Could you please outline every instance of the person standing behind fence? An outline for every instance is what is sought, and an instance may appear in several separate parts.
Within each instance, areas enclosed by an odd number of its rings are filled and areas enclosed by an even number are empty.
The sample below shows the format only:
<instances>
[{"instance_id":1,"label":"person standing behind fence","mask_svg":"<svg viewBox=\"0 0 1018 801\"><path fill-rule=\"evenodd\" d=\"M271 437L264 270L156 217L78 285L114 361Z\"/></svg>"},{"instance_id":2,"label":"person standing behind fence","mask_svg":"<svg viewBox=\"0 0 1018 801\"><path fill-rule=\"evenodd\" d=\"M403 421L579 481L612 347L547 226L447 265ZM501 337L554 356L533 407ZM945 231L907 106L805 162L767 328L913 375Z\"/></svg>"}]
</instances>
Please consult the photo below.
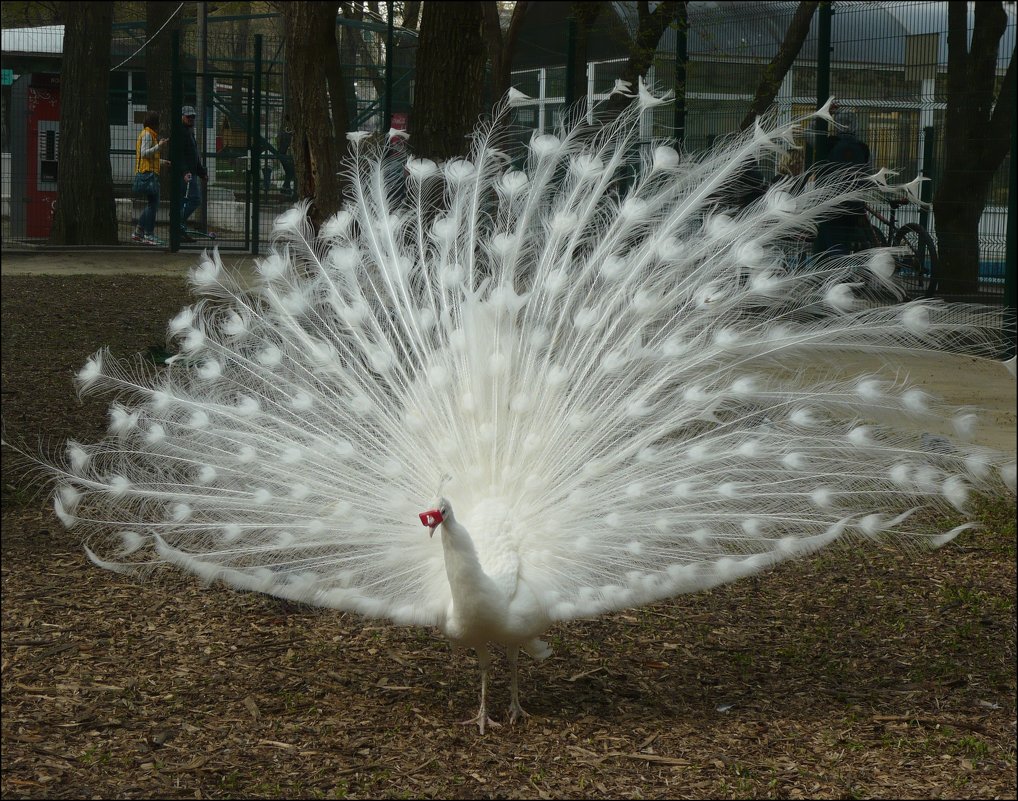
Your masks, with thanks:
<instances>
[{"instance_id":1,"label":"person standing behind fence","mask_svg":"<svg viewBox=\"0 0 1018 801\"><path fill-rule=\"evenodd\" d=\"M186 134L182 152L182 167L184 186L181 214L181 240L187 242L195 241L186 232L188 218L201 204L202 195L200 180L207 180L207 173L197 146L194 130L196 112L193 106L186 105L181 108L182 122L186 130Z\"/></svg>"},{"instance_id":2,"label":"person standing behind fence","mask_svg":"<svg viewBox=\"0 0 1018 801\"><path fill-rule=\"evenodd\" d=\"M282 184L281 191L289 200L294 200L295 190L292 186L295 182L294 157L290 151L293 135L293 126L288 114L284 119L283 130L278 134L277 145L281 165L284 171L284 179Z\"/></svg>"},{"instance_id":3,"label":"person standing behind fence","mask_svg":"<svg viewBox=\"0 0 1018 801\"><path fill-rule=\"evenodd\" d=\"M842 204L836 216L818 224L817 251L837 255L845 255L868 245L866 234L869 226L864 201L852 201ZM821 175L826 171L853 170L861 176L870 171L870 148L857 134L857 121L854 113L847 110L839 110L834 113L835 130L831 136L830 149L825 160L816 165L816 174Z\"/></svg>"},{"instance_id":4,"label":"person standing behind fence","mask_svg":"<svg viewBox=\"0 0 1018 801\"><path fill-rule=\"evenodd\" d=\"M136 152L135 173L132 188L135 193L144 196L147 204L138 219L136 227L131 240L152 246L159 246L165 244L155 237L154 228L159 205L160 193L159 177L161 166L170 162L160 158L159 151L169 140L165 138L159 140L157 131L160 123L159 113L153 111L146 115L143 128L136 141Z\"/></svg>"}]
</instances>

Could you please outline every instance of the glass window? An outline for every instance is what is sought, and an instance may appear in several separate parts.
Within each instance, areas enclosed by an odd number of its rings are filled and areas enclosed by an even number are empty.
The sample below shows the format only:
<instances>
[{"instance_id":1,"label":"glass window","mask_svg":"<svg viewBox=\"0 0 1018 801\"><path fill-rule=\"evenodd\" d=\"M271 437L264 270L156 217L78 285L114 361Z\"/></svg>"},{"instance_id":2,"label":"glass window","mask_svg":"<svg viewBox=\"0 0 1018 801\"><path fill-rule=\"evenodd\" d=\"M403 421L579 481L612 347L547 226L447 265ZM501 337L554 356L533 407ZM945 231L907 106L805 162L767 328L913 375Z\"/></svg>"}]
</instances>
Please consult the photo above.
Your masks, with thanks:
<instances>
[{"instance_id":1,"label":"glass window","mask_svg":"<svg viewBox=\"0 0 1018 801\"><path fill-rule=\"evenodd\" d=\"M694 150L708 149L719 138L738 131L739 125L749 106L749 100L717 100L687 99L685 147Z\"/></svg>"},{"instance_id":2,"label":"glass window","mask_svg":"<svg viewBox=\"0 0 1018 801\"><path fill-rule=\"evenodd\" d=\"M796 64L792 69L792 97L815 97L817 92L817 72L816 67Z\"/></svg>"},{"instance_id":3,"label":"glass window","mask_svg":"<svg viewBox=\"0 0 1018 801\"><path fill-rule=\"evenodd\" d=\"M551 67L546 70L546 82L545 97L565 97L566 93L566 70L564 66L562 67Z\"/></svg>"},{"instance_id":4,"label":"glass window","mask_svg":"<svg viewBox=\"0 0 1018 801\"><path fill-rule=\"evenodd\" d=\"M854 97L870 99L898 99L902 98L910 100L915 96L915 82L906 82L903 68L889 68L883 69L871 68L851 69L834 67L831 71L831 93L838 97Z\"/></svg>"},{"instance_id":5,"label":"glass window","mask_svg":"<svg viewBox=\"0 0 1018 801\"><path fill-rule=\"evenodd\" d=\"M1008 203L1008 187L1010 171L1010 161L1011 157L1009 153L1003 160L995 175L991 185L987 200L987 205L994 206L1006 207Z\"/></svg>"},{"instance_id":6,"label":"glass window","mask_svg":"<svg viewBox=\"0 0 1018 801\"><path fill-rule=\"evenodd\" d=\"M593 90L595 94L605 94L611 92L614 88L616 79L621 77L626 62L619 60L620 61L600 62L592 64L594 79L594 85Z\"/></svg>"},{"instance_id":7,"label":"glass window","mask_svg":"<svg viewBox=\"0 0 1018 801\"><path fill-rule=\"evenodd\" d=\"M528 70L512 73L512 86L529 97L535 98L539 97L540 91L540 75L539 70Z\"/></svg>"},{"instance_id":8,"label":"glass window","mask_svg":"<svg viewBox=\"0 0 1018 801\"><path fill-rule=\"evenodd\" d=\"M918 110L904 110L868 109L864 108L856 110L859 129L856 134L870 146L871 162L874 168L887 167L898 172L898 180L911 180L918 172L919 135L918 126Z\"/></svg>"},{"instance_id":9,"label":"glass window","mask_svg":"<svg viewBox=\"0 0 1018 801\"><path fill-rule=\"evenodd\" d=\"M133 71L131 74L131 101L135 106L148 105L147 98L147 79L144 71Z\"/></svg>"},{"instance_id":10,"label":"glass window","mask_svg":"<svg viewBox=\"0 0 1018 801\"><path fill-rule=\"evenodd\" d=\"M716 61L690 61L687 65L687 90L691 92L741 94L753 95L763 76L765 64Z\"/></svg>"},{"instance_id":11,"label":"glass window","mask_svg":"<svg viewBox=\"0 0 1018 801\"><path fill-rule=\"evenodd\" d=\"M516 121L519 125L531 128L537 127L538 117L537 108L532 107L518 107L515 112Z\"/></svg>"},{"instance_id":12,"label":"glass window","mask_svg":"<svg viewBox=\"0 0 1018 801\"><path fill-rule=\"evenodd\" d=\"M560 103L552 104L550 103L546 105L546 121L545 130L551 132L556 131L562 123L564 104Z\"/></svg>"},{"instance_id":13,"label":"glass window","mask_svg":"<svg viewBox=\"0 0 1018 801\"><path fill-rule=\"evenodd\" d=\"M110 120L110 125L127 125L127 73L119 70L110 74L109 104Z\"/></svg>"},{"instance_id":14,"label":"glass window","mask_svg":"<svg viewBox=\"0 0 1018 801\"><path fill-rule=\"evenodd\" d=\"M12 90L10 84L2 87L0 94L2 98L2 114L0 114L0 146L0 150L4 153L9 153L11 148L10 143L10 111Z\"/></svg>"}]
</instances>

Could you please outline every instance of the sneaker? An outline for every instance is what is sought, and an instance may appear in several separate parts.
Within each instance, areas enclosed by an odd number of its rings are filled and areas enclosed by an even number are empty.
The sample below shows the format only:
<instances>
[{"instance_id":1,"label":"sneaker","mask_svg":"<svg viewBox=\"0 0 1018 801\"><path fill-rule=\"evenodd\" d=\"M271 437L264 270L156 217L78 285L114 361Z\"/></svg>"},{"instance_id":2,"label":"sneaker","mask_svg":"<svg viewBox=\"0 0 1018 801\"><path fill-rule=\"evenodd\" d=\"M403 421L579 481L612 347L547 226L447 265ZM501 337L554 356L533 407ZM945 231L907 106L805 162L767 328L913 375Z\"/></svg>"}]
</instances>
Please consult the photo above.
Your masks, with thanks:
<instances>
[{"instance_id":1,"label":"sneaker","mask_svg":"<svg viewBox=\"0 0 1018 801\"><path fill-rule=\"evenodd\" d=\"M137 242L144 242L144 236L143 232L137 230L132 233L131 240Z\"/></svg>"},{"instance_id":2,"label":"sneaker","mask_svg":"<svg viewBox=\"0 0 1018 801\"><path fill-rule=\"evenodd\" d=\"M153 235L146 235L143 240L144 244L151 246L163 246L165 243Z\"/></svg>"}]
</instances>

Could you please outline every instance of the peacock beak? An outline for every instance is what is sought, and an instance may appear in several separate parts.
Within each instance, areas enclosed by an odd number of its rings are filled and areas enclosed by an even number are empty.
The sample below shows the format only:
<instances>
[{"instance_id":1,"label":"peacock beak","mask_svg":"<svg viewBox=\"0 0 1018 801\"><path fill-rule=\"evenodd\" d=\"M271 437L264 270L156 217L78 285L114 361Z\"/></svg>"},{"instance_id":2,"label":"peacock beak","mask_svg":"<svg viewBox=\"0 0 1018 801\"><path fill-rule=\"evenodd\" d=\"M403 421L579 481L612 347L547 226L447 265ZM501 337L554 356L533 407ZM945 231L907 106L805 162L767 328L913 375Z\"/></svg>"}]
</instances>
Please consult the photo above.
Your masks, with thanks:
<instances>
[{"instance_id":1,"label":"peacock beak","mask_svg":"<svg viewBox=\"0 0 1018 801\"><path fill-rule=\"evenodd\" d=\"M419 513L419 517L423 525L429 529L429 538L433 537L435 530L443 521L443 517L440 510L434 509Z\"/></svg>"}]
</instances>

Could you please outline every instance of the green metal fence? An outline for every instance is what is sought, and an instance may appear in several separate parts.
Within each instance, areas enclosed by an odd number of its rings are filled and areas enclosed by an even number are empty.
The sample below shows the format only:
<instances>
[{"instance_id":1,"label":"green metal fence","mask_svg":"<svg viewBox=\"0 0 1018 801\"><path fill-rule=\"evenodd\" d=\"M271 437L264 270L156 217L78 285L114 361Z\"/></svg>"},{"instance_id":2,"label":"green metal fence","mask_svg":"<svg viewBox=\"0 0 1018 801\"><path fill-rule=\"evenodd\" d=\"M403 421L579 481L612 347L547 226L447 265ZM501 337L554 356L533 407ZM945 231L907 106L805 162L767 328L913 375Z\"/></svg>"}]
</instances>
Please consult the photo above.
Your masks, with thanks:
<instances>
[{"instance_id":1,"label":"green metal fence","mask_svg":"<svg viewBox=\"0 0 1018 801\"><path fill-rule=\"evenodd\" d=\"M174 87L170 116L161 120L162 137L178 132L180 106L191 105L199 111L195 132L209 175L202 192L202 205L188 220L187 233L178 233L182 187L167 174L163 178L156 234L173 248L198 249L214 243L222 249L256 252L263 247L274 218L295 200L291 155L285 151L285 63L281 35L243 32L252 26L279 31L278 15L260 14L239 17L211 17L202 34L192 23L177 31L176 60L171 77ZM3 241L5 247L46 247L56 185L39 172L59 160L59 82L63 37L62 25L4 32L3 138ZM363 130L387 130L392 123L405 125L410 103L416 36L404 31L389 31L385 22L337 19L337 38L347 85L352 127ZM141 247L130 236L145 203L131 193L137 139L149 104L144 45L148 39L143 22L115 25L112 49L115 70L111 72L108 105L111 143L110 156L120 240L124 247ZM29 90L32 83L51 91L53 119L29 129ZM26 164L36 136L47 137L50 159ZM180 136L169 138L175 151Z\"/></svg>"},{"instance_id":2,"label":"green metal fence","mask_svg":"<svg viewBox=\"0 0 1018 801\"><path fill-rule=\"evenodd\" d=\"M947 2L836 2L821 3L801 51L781 84L771 112L783 121L808 113L831 94L856 117L859 136L869 145L873 167L889 167L904 181L919 175L932 179L924 184L924 199L931 199L942 167L947 65ZM790 2L750 3L689 3L688 28L673 24L663 35L647 80L659 90L675 90L677 74L685 74L685 84L673 104L647 111L643 127L645 138L676 137L692 152L708 148L716 139L737 131L767 65L777 51L798 4ZM569 100L566 51L577 35L576 22L565 13L554 19L549 3L539 26L525 27L519 41L513 85L534 99L519 115L519 123L546 131L557 126ZM1014 169L1008 156L997 170L980 223L979 301L1004 302L1008 233L1008 180ZM607 19L602 12L590 37L586 90L595 99L604 99L622 74L630 53L628 42L637 26L635 3L616 3ZM1012 5L998 55L998 82L1007 68L1015 42L1016 16ZM914 205L897 210L898 223L923 223L936 241L936 219L929 211ZM806 140L806 163L817 156ZM687 61L677 63L676 53L683 53ZM889 209L878 205L877 210L886 216Z\"/></svg>"},{"instance_id":3,"label":"green metal fence","mask_svg":"<svg viewBox=\"0 0 1018 801\"><path fill-rule=\"evenodd\" d=\"M874 166L894 168L904 180L920 174L932 179L924 191L931 198L942 164L947 65L947 4L942 2L822 3L799 55L780 87L772 111L781 120L809 112L829 93L855 113L861 137L869 144ZM286 65L279 33L244 33L244 25L280 31L272 15L210 18L202 37L194 24L180 31L179 99L202 109L203 149L210 173L203 209L194 218L200 231L218 234L221 246L256 251L275 217L291 202L284 145ZM738 129L767 63L777 50L797 5L791 2L714 4L689 2L688 27L670 26L663 35L647 79L660 90L675 90L677 75L686 78L674 104L649 111L643 125L646 139L677 136L693 152ZM404 125L412 107L416 36L377 19L337 19L337 34L354 128L385 131L391 124ZM558 124L569 99L567 53L576 42L576 21L569 18L571 3L531 3L514 55L513 85L533 99L517 113L519 124L547 131ZM127 62L112 74L110 94L111 157L122 231L127 231L138 210L128 190L135 143L147 102L143 55L131 56L147 39L142 25L117 27L113 63ZM980 223L980 300L1003 301L1008 286L1005 265L1013 214L1008 212L1010 157L997 170ZM611 3L590 34L586 88L593 97L605 97L623 71L637 22L635 3ZM10 144L11 90L4 86L5 246L40 241L12 226L10 208L16 206ZM1016 15L1012 5L999 53L998 76L1003 74L1014 46ZM899 223L923 222L936 238L936 217L913 206L898 211ZM164 184L161 224L168 226L174 200ZM201 247L208 241L200 240L182 247ZM59 69L59 60L49 60L49 69Z\"/></svg>"}]
</instances>

